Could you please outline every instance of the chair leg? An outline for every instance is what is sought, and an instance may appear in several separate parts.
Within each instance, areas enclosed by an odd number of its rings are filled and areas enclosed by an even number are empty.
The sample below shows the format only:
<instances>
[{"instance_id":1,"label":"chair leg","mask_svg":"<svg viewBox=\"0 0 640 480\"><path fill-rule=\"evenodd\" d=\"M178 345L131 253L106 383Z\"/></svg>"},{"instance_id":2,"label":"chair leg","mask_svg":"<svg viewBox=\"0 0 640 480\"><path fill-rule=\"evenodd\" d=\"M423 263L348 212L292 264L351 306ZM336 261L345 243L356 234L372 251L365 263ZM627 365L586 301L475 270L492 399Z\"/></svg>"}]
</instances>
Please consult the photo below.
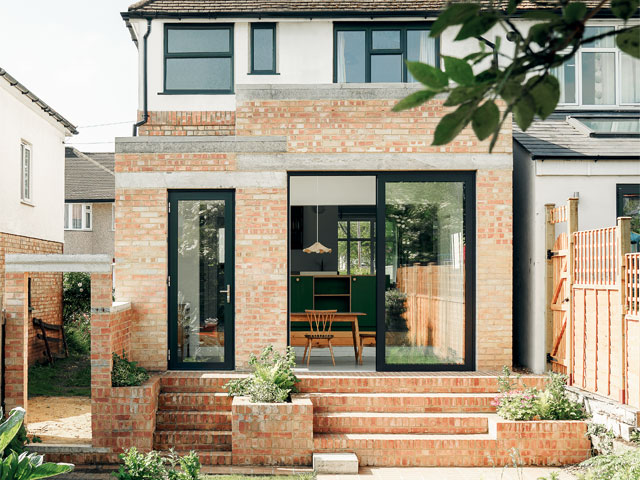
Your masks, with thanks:
<instances>
[{"instance_id":1,"label":"chair leg","mask_svg":"<svg viewBox=\"0 0 640 480\"><path fill-rule=\"evenodd\" d=\"M359 347L358 364L361 365L363 364L363 339L364 338L360 337L359 342Z\"/></svg>"},{"instance_id":2,"label":"chair leg","mask_svg":"<svg viewBox=\"0 0 640 480\"><path fill-rule=\"evenodd\" d=\"M331 341L329 338L328 343L329 347L333 364L334 368L335 366L335 360L333 351Z\"/></svg>"},{"instance_id":3,"label":"chair leg","mask_svg":"<svg viewBox=\"0 0 640 480\"><path fill-rule=\"evenodd\" d=\"M305 362L305 360L307 355L307 351L309 347L309 339L307 339L307 345L306 343L305 348L302 361L303 365Z\"/></svg>"},{"instance_id":4,"label":"chair leg","mask_svg":"<svg viewBox=\"0 0 640 480\"><path fill-rule=\"evenodd\" d=\"M313 340L309 339L309 349L307 359L307 367L309 367L310 358L311 354L312 346L312 341Z\"/></svg>"}]
</instances>

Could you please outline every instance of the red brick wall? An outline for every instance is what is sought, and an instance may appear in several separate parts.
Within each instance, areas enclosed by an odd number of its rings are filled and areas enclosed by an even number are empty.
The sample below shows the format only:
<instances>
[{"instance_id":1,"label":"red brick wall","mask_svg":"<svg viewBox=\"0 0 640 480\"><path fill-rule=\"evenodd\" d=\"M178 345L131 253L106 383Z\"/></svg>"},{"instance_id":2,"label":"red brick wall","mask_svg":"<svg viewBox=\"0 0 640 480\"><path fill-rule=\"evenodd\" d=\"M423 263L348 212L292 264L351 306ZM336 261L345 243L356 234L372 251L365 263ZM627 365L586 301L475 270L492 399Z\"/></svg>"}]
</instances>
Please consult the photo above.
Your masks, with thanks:
<instances>
[{"instance_id":1,"label":"red brick wall","mask_svg":"<svg viewBox=\"0 0 640 480\"><path fill-rule=\"evenodd\" d=\"M138 172L169 171L173 172L184 171L220 171L235 170L235 155L222 153L217 154L199 153L195 154L183 153L175 154L139 154L119 155L116 170L118 172Z\"/></svg>"},{"instance_id":2,"label":"red brick wall","mask_svg":"<svg viewBox=\"0 0 640 480\"><path fill-rule=\"evenodd\" d=\"M235 135L235 112L231 111L205 111L201 112L183 111L150 111L147 123L138 128L138 134L141 136L165 136L169 135L182 136L207 135ZM142 112L138 112L138 120L142 120Z\"/></svg>"},{"instance_id":3,"label":"red brick wall","mask_svg":"<svg viewBox=\"0 0 640 480\"><path fill-rule=\"evenodd\" d=\"M36 332L31 322L32 317L39 318L48 323L59 325L62 321L62 273L32 273L31 278L31 301L32 309L28 323L29 364L31 365L37 361L45 359L44 355L45 349L43 341L36 338ZM61 243L4 233L0 233L0 305L2 305L5 277L5 254L59 254L63 252L63 244Z\"/></svg>"}]
</instances>

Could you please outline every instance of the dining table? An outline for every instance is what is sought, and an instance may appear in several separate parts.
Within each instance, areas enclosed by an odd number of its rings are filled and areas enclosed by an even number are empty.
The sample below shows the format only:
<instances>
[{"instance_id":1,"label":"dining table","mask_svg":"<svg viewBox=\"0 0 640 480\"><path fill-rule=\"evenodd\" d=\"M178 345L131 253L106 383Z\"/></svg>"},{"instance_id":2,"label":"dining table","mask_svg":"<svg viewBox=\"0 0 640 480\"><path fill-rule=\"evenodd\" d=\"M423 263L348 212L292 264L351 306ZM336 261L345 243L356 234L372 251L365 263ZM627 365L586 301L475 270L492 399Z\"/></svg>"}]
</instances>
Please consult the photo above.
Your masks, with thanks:
<instances>
[{"instance_id":1,"label":"dining table","mask_svg":"<svg viewBox=\"0 0 640 480\"><path fill-rule=\"evenodd\" d=\"M357 363L359 356L359 346L360 342L359 340L360 332L358 320L359 316L366 316L366 313L356 312L336 312L333 323L350 323L352 331L354 349L356 361ZM291 322L304 322L308 323L307 314L303 312L301 313L290 313L290 318Z\"/></svg>"}]
</instances>

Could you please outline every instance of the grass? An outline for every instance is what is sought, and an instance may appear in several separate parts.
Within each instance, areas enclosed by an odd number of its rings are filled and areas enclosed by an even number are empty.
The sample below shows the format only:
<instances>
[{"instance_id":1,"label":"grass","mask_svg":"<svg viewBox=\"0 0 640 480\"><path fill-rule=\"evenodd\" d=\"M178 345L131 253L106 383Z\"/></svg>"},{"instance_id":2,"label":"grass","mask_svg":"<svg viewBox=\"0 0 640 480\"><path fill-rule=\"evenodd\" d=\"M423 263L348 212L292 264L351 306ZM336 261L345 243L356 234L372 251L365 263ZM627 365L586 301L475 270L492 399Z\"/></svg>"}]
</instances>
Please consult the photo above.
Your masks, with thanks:
<instances>
[{"instance_id":1,"label":"grass","mask_svg":"<svg viewBox=\"0 0 640 480\"><path fill-rule=\"evenodd\" d=\"M205 475L201 480L312 480L315 478L313 474L310 473L308 474L289 475L283 476L279 475L275 476L267 475L268 476L240 475Z\"/></svg>"},{"instance_id":2,"label":"grass","mask_svg":"<svg viewBox=\"0 0 640 480\"><path fill-rule=\"evenodd\" d=\"M30 397L37 396L81 396L90 397L90 389L91 377L90 360L89 356L74 355L67 358L55 361L54 365L35 365L29 368L28 391Z\"/></svg>"},{"instance_id":3,"label":"grass","mask_svg":"<svg viewBox=\"0 0 640 480\"><path fill-rule=\"evenodd\" d=\"M386 364L457 364L463 362L452 359L439 357L431 352L431 347L425 347L393 346L386 346Z\"/></svg>"}]
</instances>

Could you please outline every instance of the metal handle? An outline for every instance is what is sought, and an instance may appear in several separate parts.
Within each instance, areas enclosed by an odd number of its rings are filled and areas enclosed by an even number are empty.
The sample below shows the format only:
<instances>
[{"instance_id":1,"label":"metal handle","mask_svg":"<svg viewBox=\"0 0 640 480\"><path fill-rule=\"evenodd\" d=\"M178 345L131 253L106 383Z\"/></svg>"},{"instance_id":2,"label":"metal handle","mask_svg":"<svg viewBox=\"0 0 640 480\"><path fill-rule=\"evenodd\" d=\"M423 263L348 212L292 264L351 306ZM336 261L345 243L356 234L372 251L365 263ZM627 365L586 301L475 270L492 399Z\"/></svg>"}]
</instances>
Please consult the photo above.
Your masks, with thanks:
<instances>
[{"instance_id":1,"label":"metal handle","mask_svg":"<svg viewBox=\"0 0 640 480\"><path fill-rule=\"evenodd\" d=\"M230 303L231 299L231 289L229 284L227 284L227 288L219 291L221 292L219 293L226 293L226 299L227 303Z\"/></svg>"}]
</instances>

